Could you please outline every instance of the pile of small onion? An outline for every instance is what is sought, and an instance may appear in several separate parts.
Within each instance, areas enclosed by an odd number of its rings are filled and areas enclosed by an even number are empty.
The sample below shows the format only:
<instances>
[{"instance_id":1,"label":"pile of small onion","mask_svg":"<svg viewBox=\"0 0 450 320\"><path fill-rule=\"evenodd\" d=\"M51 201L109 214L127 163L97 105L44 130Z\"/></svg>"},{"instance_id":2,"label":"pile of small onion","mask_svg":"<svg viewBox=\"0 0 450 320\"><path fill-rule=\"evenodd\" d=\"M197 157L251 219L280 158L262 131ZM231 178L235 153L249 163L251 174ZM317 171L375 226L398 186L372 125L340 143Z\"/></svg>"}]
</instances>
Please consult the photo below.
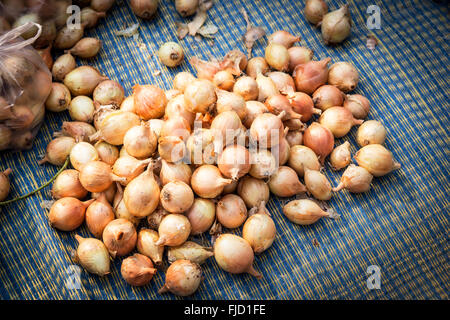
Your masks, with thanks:
<instances>
[{"instance_id":1,"label":"pile of small onion","mask_svg":"<svg viewBox=\"0 0 450 320\"><path fill-rule=\"evenodd\" d=\"M272 194L279 197L293 197L307 192L312 198L291 201L282 209L286 218L299 225L309 225L324 217L334 217L333 213L322 208L313 199L328 201L336 191L364 192L370 189L373 176L382 176L400 167L383 144L387 133L382 124L373 120L364 122L371 107L368 99L360 95L348 93L356 88L359 78L357 69L348 62L337 62L329 68L330 58L314 62L309 48L293 46L300 39L284 31L278 31L271 35L264 57L247 58L241 51L233 50L219 62L202 61L196 65L197 77L187 72L178 73L173 80L173 89L165 91L155 86L135 84L132 95L125 97L123 88L115 81L104 79L94 68L73 70L79 75L66 77L69 89L76 97L68 106L76 121L64 123L62 130L48 146L45 161L60 166L68 156L73 169L66 169L54 182L52 192L55 201L48 214L51 225L62 231L73 231L85 223L93 238L85 239L78 236L77 260L88 271L102 276L110 273L110 259L124 258L121 271L126 282L136 286L147 285L163 263L165 250L171 264L166 273L166 281L159 293L169 291L177 295L190 295L199 288L202 272L201 263L213 255L220 268L231 273L246 273L258 277L262 276L253 266L254 256L270 248L277 235L275 224L265 207ZM360 125L356 138L361 148L354 157L358 165L351 164L350 142L346 141L335 147L335 138L345 137L355 125ZM345 169L339 184L334 189L323 171L327 157L335 170ZM217 237L212 248L200 245L188 239L209 231ZM235 230L242 227L242 237L222 230ZM77 82L76 91L70 85Z\"/></svg>"}]
</instances>

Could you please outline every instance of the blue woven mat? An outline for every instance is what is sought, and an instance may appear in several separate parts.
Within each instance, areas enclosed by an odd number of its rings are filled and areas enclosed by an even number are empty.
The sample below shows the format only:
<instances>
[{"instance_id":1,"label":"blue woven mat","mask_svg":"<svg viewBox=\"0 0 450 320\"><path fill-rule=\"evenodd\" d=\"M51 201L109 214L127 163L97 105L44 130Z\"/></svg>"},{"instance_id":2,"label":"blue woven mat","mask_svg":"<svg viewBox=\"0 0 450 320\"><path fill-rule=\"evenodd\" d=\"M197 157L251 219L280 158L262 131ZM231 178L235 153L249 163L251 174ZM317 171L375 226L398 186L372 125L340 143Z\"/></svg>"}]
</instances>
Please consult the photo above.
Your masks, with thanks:
<instances>
[{"instance_id":1,"label":"blue woven mat","mask_svg":"<svg viewBox=\"0 0 450 320\"><path fill-rule=\"evenodd\" d=\"M387 146L402 165L401 169L387 176L375 179L371 191L361 195L352 195L345 191L335 195L329 203L341 216L340 220L323 219L310 227L301 227L288 222L281 212L282 203L273 197L269 204L278 232L277 239L269 250L256 258L255 267L265 275L261 281L246 275L230 275L219 269L212 257L203 267L205 279L192 299L449 299L449 103L449 49L447 43L449 20L447 5L429 1L352 1L350 7L354 23L351 39L340 46L333 48L323 45L319 32L306 22L302 14L303 1L245 1L217 1L208 14L208 20L219 27L215 41L205 40L197 42L189 36L180 42L185 50L187 60L195 55L205 59L223 57L229 50L237 48L245 52L241 38L246 26L240 10L245 7L253 24L264 26L268 34L283 28L302 37L300 44L314 50L316 60L330 56L333 62L343 60L352 62L360 72L361 80L356 92L367 96L373 107L368 118L382 121L388 129ZM120 276L120 259L115 259L111 275L101 278L82 272L79 289L72 289L67 285L72 271L70 253L75 246L74 233L89 236L85 227L70 233L58 232L50 227L41 203L51 198L47 187L43 192L18 203L1 208L0 219L0 299L175 299L171 294L158 295L156 290L164 284L164 275L160 271L148 286L141 288L130 287ZM133 39L114 36L114 32L138 21L124 0L119 2L97 28L87 34L102 39L104 46L99 57L90 62L111 78L120 81L129 95L135 83L151 83L169 90L174 75L182 70L195 70L187 63L170 70L160 64L153 54L163 42L176 39L176 21L184 21L176 12L172 1L161 1L157 19L141 23L139 34L146 46L138 47ZM23 194L47 181L58 169L51 166L37 166L37 161L44 152L53 132L59 129L68 114L48 114L33 149L29 152L0 154L0 169L13 168L12 183L12 196ZM381 30L367 30L367 7L373 3L381 8ZM373 264L379 267L381 277L380 290L369 290L367 268ZM380 41L375 50L366 49L366 36L373 32ZM266 40L257 43L253 56L262 56ZM326 170L327 175L335 186L341 174ZM354 128L348 138L353 145L352 152L356 152ZM327 1L334 10L345 1ZM206 237L198 240L206 244L210 239ZM161 76L152 74L161 69Z\"/></svg>"}]
</instances>

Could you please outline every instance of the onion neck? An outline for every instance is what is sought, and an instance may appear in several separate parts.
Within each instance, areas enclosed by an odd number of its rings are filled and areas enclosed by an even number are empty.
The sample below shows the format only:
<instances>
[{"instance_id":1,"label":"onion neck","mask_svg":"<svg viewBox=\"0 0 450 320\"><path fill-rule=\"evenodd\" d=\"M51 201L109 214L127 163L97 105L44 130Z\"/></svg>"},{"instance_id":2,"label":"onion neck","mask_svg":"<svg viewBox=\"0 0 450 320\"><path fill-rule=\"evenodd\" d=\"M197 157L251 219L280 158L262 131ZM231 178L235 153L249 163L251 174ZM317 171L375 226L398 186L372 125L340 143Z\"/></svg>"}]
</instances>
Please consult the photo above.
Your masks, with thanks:
<instances>
[{"instance_id":1,"label":"onion neck","mask_svg":"<svg viewBox=\"0 0 450 320\"><path fill-rule=\"evenodd\" d=\"M251 275L257 278L257 279L261 279L262 278L262 274L255 269L254 268L252 264L246 272Z\"/></svg>"},{"instance_id":2,"label":"onion neck","mask_svg":"<svg viewBox=\"0 0 450 320\"><path fill-rule=\"evenodd\" d=\"M336 187L331 190L334 192L338 192L344 188L344 184L345 183L341 182Z\"/></svg>"}]
</instances>

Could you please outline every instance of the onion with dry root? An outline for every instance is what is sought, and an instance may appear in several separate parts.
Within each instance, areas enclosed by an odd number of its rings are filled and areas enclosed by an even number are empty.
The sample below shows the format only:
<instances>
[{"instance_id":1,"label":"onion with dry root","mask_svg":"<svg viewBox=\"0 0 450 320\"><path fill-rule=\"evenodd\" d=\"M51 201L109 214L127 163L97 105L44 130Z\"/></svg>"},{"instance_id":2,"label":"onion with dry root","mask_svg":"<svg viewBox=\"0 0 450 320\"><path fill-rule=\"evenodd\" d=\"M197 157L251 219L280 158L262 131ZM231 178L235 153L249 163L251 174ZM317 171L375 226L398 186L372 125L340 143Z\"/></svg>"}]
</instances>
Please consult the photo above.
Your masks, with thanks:
<instances>
[{"instance_id":1,"label":"onion with dry root","mask_svg":"<svg viewBox=\"0 0 450 320\"><path fill-rule=\"evenodd\" d=\"M184 52L182 47L178 43L169 41L165 43L159 48L158 52L158 56L162 63L167 66L169 67L173 67L177 66L182 63L182 62L184 58Z\"/></svg>"},{"instance_id":2,"label":"onion with dry root","mask_svg":"<svg viewBox=\"0 0 450 320\"><path fill-rule=\"evenodd\" d=\"M331 107L340 106L344 105L344 94L336 86L330 85L323 85L314 92L312 97L315 107L324 111Z\"/></svg>"},{"instance_id":3,"label":"onion with dry root","mask_svg":"<svg viewBox=\"0 0 450 320\"><path fill-rule=\"evenodd\" d=\"M69 89L65 85L61 83L53 82L52 84L52 88L45 102L45 106L48 111L56 112L60 112L66 110L71 102L71 95Z\"/></svg>"},{"instance_id":4,"label":"onion with dry root","mask_svg":"<svg viewBox=\"0 0 450 320\"><path fill-rule=\"evenodd\" d=\"M330 85L334 85L342 91L347 92L351 91L355 89L359 81L359 74L356 68L351 63L347 62L337 62L332 65L329 70L328 77L328 82Z\"/></svg>"},{"instance_id":5,"label":"onion with dry root","mask_svg":"<svg viewBox=\"0 0 450 320\"><path fill-rule=\"evenodd\" d=\"M354 95L347 95L344 102L343 106L349 110L350 110L353 115L356 119L364 119L367 117L370 110L370 104L369 100L365 97L361 95L357 94L352 94Z\"/></svg>"},{"instance_id":6,"label":"onion with dry root","mask_svg":"<svg viewBox=\"0 0 450 320\"><path fill-rule=\"evenodd\" d=\"M97 239L93 238L83 238L78 235L74 235L78 243L78 247L76 251L75 260L80 263L83 268L89 272L97 275L102 276L106 275L110 273L110 256L106 247L103 242Z\"/></svg>"},{"instance_id":7,"label":"onion with dry root","mask_svg":"<svg viewBox=\"0 0 450 320\"><path fill-rule=\"evenodd\" d=\"M223 190L224 186L230 184L233 180L223 178L220 171L216 166L210 165L202 165L195 170L192 176L191 180L191 184L192 188L197 195L203 198L214 198L220 194Z\"/></svg>"},{"instance_id":8,"label":"onion with dry root","mask_svg":"<svg viewBox=\"0 0 450 320\"><path fill-rule=\"evenodd\" d=\"M114 104L120 106L123 101L125 96L123 87L117 81L111 80L105 80L98 84L93 92L93 100L96 101L102 105L107 105Z\"/></svg>"},{"instance_id":9,"label":"onion with dry root","mask_svg":"<svg viewBox=\"0 0 450 320\"><path fill-rule=\"evenodd\" d=\"M338 170L342 169L346 167L350 164L351 160L350 143L347 141L335 148L330 155L330 162L334 170Z\"/></svg>"},{"instance_id":10,"label":"onion with dry root","mask_svg":"<svg viewBox=\"0 0 450 320\"><path fill-rule=\"evenodd\" d=\"M249 60L247 64L246 70L246 74L251 77L255 79L259 75L257 74L261 74L265 75L269 70L269 66L266 61L263 57L254 57Z\"/></svg>"},{"instance_id":11,"label":"onion with dry root","mask_svg":"<svg viewBox=\"0 0 450 320\"><path fill-rule=\"evenodd\" d=\"M253 266L254 256L253 250L249 243L244 239L238 236L231 234L221 234L216 240L214 244L214 256L220 268L230 273L236 274L247 273L258 278L262 278L262 274L255 270Z\"/></svg>"},{"instance_id":12,"label":"onion with dry root","mask_svg":"<svg viewBox=\"0 0 450 320\"><path fill-rule=\"evenodd\" d=\"M88 66L81 66L74 69L65 75L64 79L64 83L70 91L73 96L83 95L90 96L94 91L94 90L101 81L108 80L108 77L102 76L98 70L92 67Z\"/></svg>"},{"instance_id":13,"label":"onion with dry root","mask_svg":"<svg viewBox=\"0 0 450 320\"><path fill-rule=\"evenodd\" d=\"M47 162L57 166L62 166L71 153L72 149L76 145L75 141L72 137L62 136L52 140L47 146L45 156L37 164L43 164Z\"/></svg>"},{"instance_id":14,"label":"onion with dry root","mask_svg":"<svg viewBox=\"0 0 450 320\"><path fill-rule=\"evenodd\" d=\"M289 94L287 96L291 105L293 110L297 113L302 115L301 120L303 122L309 121L314 114L319 115L321 114L321 110L314 107L314 102L308 94L301 92L295 92Z\"/></svg>"},{"instance_id":15,"label":"onion with dry root","mask_svg":"<svg viewBox=\"0 0 450 320\"><path fill-rule=\"evenodd\" d=\"M319 61L311 61L304 64L300 64L295 67L293 74L297 90L311 95L317 88L325 84L329 78L328 73L329 73L327 65L331 60L331 58L327 58Z\"/></svg>"},{"instance_id":16,"label":"onion with dry root","mask_svg":"<svg viewBox=\"0 0 450 320\"><path fill-rule=\"evenodd\" d=\"M192 206L194 199L194 195L192 190L189 185L184 182L180 181L173 181L165 184L160 193L160 202L164 209L171 213L182 213L188 210Z\"/></svg>"},{"instance_id":17,"label":"onion with dry root","mask_svg":"<svg viewBox=\"0 0 450 320\"><path fill-rule=\"evenodd\" d=\"M159 238L155 245L174 246L178 246L184 243L188 238L190 234L191 230L190 222L186 216L179 214L167 214L162 220L158 228Z\"/></svg>"},{"instance_id":18,"label":"onion with dry root","mask_svg":"<svg viewBox=\"0 0 450 320\"><path fill-rule=\"evenodd\" d=\"M99 157L101 161L106 163L111 166L116 162L119 157L119 149L115 146L103 141L98 141L94 146L98 153Z\"/></svg>"},{"instance_id":19,"label":"onion with dry root","mask_svg":"<svg viewBox=\"0 0 450 320\"><path fill-rule=\"evenodd\" d=\"M157 271L153 266L152 261L147 257L141 254L135 253L135 254L127 258L122 261L121 270L121 274L124 279L131 285L136 286L143 286L148 284L156 273Z\"/></svg>"},{"instance_id":20,"label":"onion with dry root","mask_svg":"<svg viewBox=\"0 0 450 320\"><path fill-rule=\"evenodd\" d=\"M160 118L164 115L164 110L167 104L167 99L165 94L163 90L155 86L151 85L135 85L133 88L134 103L135 109L136 114L145 120Z\"/></svg>"},{"instance_id":21,"label":"onion with dry root","mask_svg":"<svg viewBox=\"0 0 450 320\"><path fill-rule=\"evenodd\" d=\"M356 140L359 146L363 147L370 144L383 144L385 140L387 132L385 128L381 122L374 120L370 120L363 123L358 129L356 135Z\"/></svg>"},{"instance_id":22,"label":"onion with dry root","mask_svg":"<svg viewBox=\"0 0 450 320\"><path fill-rule=\"evenodd\" d=\"M226 70L221 70L214 75L212 82L220 89L228 91L232 91L235 84L235 80L234 77L231 72L230 72Z\"/></svg>"},{"instance_id":23,"label":"onion with dry root","mask_svg":"<svg viewBox=\"0 0 450 320\"><path fill-rule=\"evenodd\" d=\"M126 133L123 140L123 146L126 150L129 155L138 158L147 158L151 156L155 151L157 146L157 139L154 133L148 125L142 125L138 126L135 126L129 129Z\"/></svg>"},{"instance_id":24,"label":"onion with dry root","mask_svg":"<svg viewBox=\"0 0 450 320\"><path fill-rule=\"evenodd\" d=\"M333 192L337 192L343 189L347 189L349 191L353 193L359 193L366 192L370 190L373 177L365 168L351 164L344 172L337 187L333 188Z\"/></svg>"},{"instance_id":25,"label":"onion with dry root","mask_svg":"<svg viewBox=\"0 0 450 320\"><path fill-rule=\"evenodd\" d=\"M307 199L303 199L299 200L294 200L290 202L283 207L283 212L288 219L294 223L301 225L309 225L315 223L323 217L335 218L339 216L339 215L331 212L327 212L321 209L317 203L311 200Z\"/></svg>"},{"instance_id":26,"label":"onion with dry root","mask_svg":"<svg viewBox=\"0 0 450 320\"><path fill-rule=\"evenodd\" d=\"M269 44L274 43L279 44L283 46L288 49L294 45L294 43L300 41L300 37L299 36L295 36L288 32L283 30L279 30L271 34L268 38L268 42Z\"/></svg>"},{"instance_id":27,"label":"onion with dry root","mask_svg":"<svg viewBox=\"0 0 450 320\"><path fill-rule=\"evenodd\" d=\"M348 7L350 5L346 4L339 9L328 13L324 15L322 20L321 25L322 36L325 44L335 44L340 43L346 39L350 35L351 31L351 24L352 24Z\"/></svg>"},{"instance_id":28,"label":"onion with dry root","mask_svg":"<svg viewBox=\"0 0 450 320\"><path fill-rule=\"evenodd\" d=\"M148 229L143 227L138 234L137 241L136 245L138 252L148 257L152 260L155 265L159 267L162 263L164 248L164 246L160 245L156 245L156 243L159 239L158 233L154 230Z\"/></svg>"},{"instance_id":29,"label":"onion with dry root","mask_svg":"<svg viewBox=\"0 0 450 320\"><path fill-rule=\"evenodd\" d=\"M275 158L273 154L268 150L264 149L260 149L251 154L251 167L249 173L253 177L259 179L265 179L269 177L276 172L277 168L277 163Z\"/></svg>"},{"instance_id":30,"label":"onion with dry root","mask_svg":"<svg viewBox=\"0 0 450 320\"><path fill-rule=\"evenodd\" d=\"M102 235L103 241L108 250L110 254L113 258L126 255L132 251L135 248L137 240L137 233L133 223L126 219L115 219L107 224L105 227Z\"/></svg>"},{"instance_id":31,"label":"onion with dry root","mask_svg":"<svg viewBox=\"0 0 450 320\"><path fill-rule=\"evenodd\" d=\"M163 287L159 289L158 293L162 294L168 291L176 295L181 296L188 296L193 294L198 288L201 282L202 278L202 271L200 266L196 263L192 262L188 260L180 259L182 260L177 260L172 263L167 270L165 279L165 283Z\"/></svg>"},{"instance_id":32,"label":"onion with dry root","mask_svg":"<svg viewBox=\"0 0 450 320\"><path fill-rule=\"evenodd\" d=\"M214 84L210 81L203 79L198 79L187 85L184 94L185 101L186 105L186 109L190 112L195 114L197 113L206 114L213 107L217 100Z\"/></svg>"},{"instance_id":33,"label":"onion with dry root","mask_svg":"<svg viewBox=\"0 0 450 320\"><path fill-rule=\"evenodd\" d=\"M216 215L218 222L222 225L227 228L236 228L242 225L247 218L247 209L245 204L243 200L238 196L234 194L227 194L218 201L216 208Z\"/></svg>"},{"instance_id":34,"label":"onion with dry root","mask_svg":"<svg viewBox=\"0 0 450 320\"><path fill-rule=\"evenodd\" d=\"M258 85L255 79L251 77L247 76L243 76L239 78L238 78L234 84L233 88L233 92L243 97L245 101L255 100L258 98L259 92Z\"/></svg>"},{"instance_id":35,"label":"onion with dry root","mask_svg":"<svg viewBox=\"0 0 450 320\"><path fill-rule=\"evenodd\" d=\"M48 218L51 226L59 230L64 231L72 231L76 229L84 222L86 209L94 201L93 199L83 202L75 198L69 197L65 197L54 202L50 210Z\"/></svg>"},{"instance_id":36,"label":"onion with dry root","mask_svg":"<svg viewBox=\"0 0 450 320\"><path fill-rule=\"evenodd\" d=\"M143 19L149 19L153 18L156 13L159 4L159 0L130 0L130 6L134 14L139 17Z\"/></svg>"},{"instance_id":37,"label":"onion with dry root","mask_svg":"<svg viewBox=\"0 0 450 320\"><path fill-rule=\"evenodd\" d=\"M244 147L240 145L230 145L223 150L218 159L218 167L220 171L226 178L230 178L233 180L237 180L249 172L251 164L250 163L250 154L248 150Z\"/></svg>"},{"instance_id":38,"label":"onion with dry root","mask_svg":"<svg viewBox=\"0 0 450 320\"><path fill-rule=\"evenodd\" d=\"M262 202L267 203L269 200L270 195L270 191L268 185L262 180L254 178L249 176L244 176L239 182L237 190L238 195L243 199L248 209L255 208L259 208Z\"/></svg>"},{"instance_id":39,"label":"onion with dry root","mask_svg":"<svg viewBox=\"0 0 450 320\"><path fill-rule=\"evenodd\" d=\"M369 171L373 176L378 177L388 174L392 171L400 168L401 164L395 161L391 152L381 145L379 144L369 144L358 151L355 155L355 159L359 165Z\"/></svg>"},{"instance_id":40,"label":"onion with dry root","mask_svg":"<svg viewBox=\"0 0 450 320\"><path fill-rule=\"evenodd\" d=\"M296 173L292 168L285 166L281 166L270 178L268 183L270 191L277 196L282 197L290 197L300 193L306 192L306 187L300 182Z\"/></svg>"},{"instance_id":41,"label":"onion with dry root","mask_svg":"<svg viewBox=\"0 0 450 320\"><path fill-rule=\"evenodd\" d=\"M212 248L208 247L204 247L194 242L190 241L186 241L185 243L179 246L173 247L168 248L167 255L169 263L173 263L175 261L185 259L183 260L188 260L195 263L200 264L204 263L207 259L213 256Z\"/></svg>"},{"instance_id":42,"label":"onion with dry root","mask_svg":"<svg viewBox=\"0 0 450 320\"><path fill-rule=\"evenodd\" d=\"M216 215L216 210L214 202L212 200L200 198L195 198L193 204L190 208L185 214L189 221L191 225L191 235L197 235L205 232L210 229L210 228L214 222Z\"/></svg>"}]
</instances>

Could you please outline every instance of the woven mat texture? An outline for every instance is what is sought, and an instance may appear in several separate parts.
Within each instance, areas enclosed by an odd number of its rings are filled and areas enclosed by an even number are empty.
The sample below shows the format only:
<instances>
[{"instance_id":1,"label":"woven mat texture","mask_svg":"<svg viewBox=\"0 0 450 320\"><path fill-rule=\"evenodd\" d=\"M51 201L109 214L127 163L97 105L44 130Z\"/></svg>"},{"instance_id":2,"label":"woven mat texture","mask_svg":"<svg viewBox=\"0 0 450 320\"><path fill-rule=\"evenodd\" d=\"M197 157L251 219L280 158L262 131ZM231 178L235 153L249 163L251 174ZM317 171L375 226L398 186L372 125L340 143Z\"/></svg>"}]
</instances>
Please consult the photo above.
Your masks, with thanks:
<instances>
[{"instance_id":1,"label":"woven mat texture","mask_svg":"<svg viewBox=\"0 0 450 320\"><path fill-rule=\"evenodd\" d=\"M402 165L401 169L384 177L374 179L372 191L356 196L345 191L335 194L329 203L341 216L339 220L324 219L309 227L294 225L285 218L281 210L284 201L272 197L268 206L275 221L278 233L273 246L265 253L256 257L255 266L265 276L259 281L247 275L233 275L223 272L212 257L203 267L205 280L191 299L449 299L449 73L449 12L445 2L421 1L356 0L349 3L354 24L350 40L338 47L327 47L322 42L320 32L307 23L302 13L304 1L277 0L273 1L217 1L208 14L208 21L220 27L215 40L196 41L191 36L181 40L187 60L194 55L204 59L221 58L231 49L245 50L241 37L247 28L240 10L245 7L253 24L263 26L268 34L283 28L302 37L300 44L314 50L316 60L331 56L332 62L351 61L360 72L360 82L355 92L368 97L373 107L368 118L383 121L388 131L386 145ZM160 271L147 287L137 288L129 286L120 276L121 258L114 261L111 275L101 278L82 272L80 289L69 289L67 283L73 269L70 253L76 246L74 234L90 235L85 227L70 233L59 232L49 226L42 202L51 199L48 187L34 197L0 208L0 299L180 299L170 294L159 295L156 290L164 284L164 274ZM187 62L172 70L161 65L154 53L165 41L176 41L176 21L185 21L175 10L173 1L162 1L156 19L147 22L141 21L139 32L143 45L138 46L132 38L117 37L114 32L138 21L126 1L119 1L97 28L86 33L103 41L103 48L98 58L92 61L78 61L79 64L92 64L105 74L123 85L128 96L134 84L154 84L170 90L174 74L184 70L195 71ZM13 168L12 183L12 196L26 193L47 181L59 169L48 165L36 165L53 133L58 130L69 115L48 113L32 150L25 152L4 152L0 154L0 169ZM368 5L377 4L381 10L381 30L367 30ZM369 290L367 268L372 265L380 266L381 289ZM381 41L373 51L366 47L367 35L372 33ZM332 172L328 167L325 171L333 186L337 185L341 172ZM336 142L351 141L353 155L356 150L354 127L350 134ZM265 39L258 42L253 52L255 56L264 56ZM345 1L327 1L333 10ZM209 244L209 236L196 239L201 243Z\"/></svg>"}]
</instances>

